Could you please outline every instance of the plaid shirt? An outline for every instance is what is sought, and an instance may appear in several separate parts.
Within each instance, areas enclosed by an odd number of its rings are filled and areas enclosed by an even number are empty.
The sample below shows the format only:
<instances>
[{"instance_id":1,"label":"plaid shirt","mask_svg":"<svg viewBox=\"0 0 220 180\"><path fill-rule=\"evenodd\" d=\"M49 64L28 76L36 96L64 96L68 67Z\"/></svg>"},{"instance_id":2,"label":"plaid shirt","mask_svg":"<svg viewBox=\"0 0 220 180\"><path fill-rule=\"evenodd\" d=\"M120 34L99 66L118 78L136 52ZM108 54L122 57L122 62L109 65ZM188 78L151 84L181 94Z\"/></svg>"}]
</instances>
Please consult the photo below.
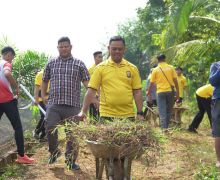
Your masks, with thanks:
<instances>
[{"instance_id":1,"label":"plaid shirt","mask_svg":"<svg viewBox=\"0 0 220 180\"><path fill-rule=\"evenodd\" d=\"M55 58L50 60L46 66L45 71L44 69L43 81L49 81L50 79L50 89L48 101L48 104L54 104L67 105L76 107L80 107L80 98L81 82L90 80L89 79L89 74L87 69L85 65L82 61L75 58L71 56L72 57L70 57L66 59L62 59L61 57Z\"/></svg>"}]
</instances>

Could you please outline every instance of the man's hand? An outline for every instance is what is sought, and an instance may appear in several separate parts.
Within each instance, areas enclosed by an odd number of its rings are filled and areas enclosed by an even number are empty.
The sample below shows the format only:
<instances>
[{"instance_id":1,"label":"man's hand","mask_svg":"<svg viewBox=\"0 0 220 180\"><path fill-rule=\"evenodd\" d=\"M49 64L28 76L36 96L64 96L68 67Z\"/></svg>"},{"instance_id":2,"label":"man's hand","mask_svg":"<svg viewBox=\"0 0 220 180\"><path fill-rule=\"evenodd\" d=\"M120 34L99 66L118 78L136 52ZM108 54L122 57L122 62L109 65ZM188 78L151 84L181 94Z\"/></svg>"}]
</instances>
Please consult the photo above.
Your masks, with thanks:
<instances>
[{"instance_id":1,"label":"man's hand","mask_svg":"<svg viewBox=\"0 0 220 180\"><path fill-rule=\"evenodd\" d=\"M43 102L46 106L48 102L48 99L44 97L42 97Z\"/></svg>"},{"instance_id":2,"label":"man's hand","mask_svg":"<svg viewBox=\"0 0 220 180\"><path fill-rule=\"evenodd\" d=\"M144 116L142 115L137 115L136 118L138 120L144 120Z\"/></svg>"},{"instance_id":3,"label":"man's hand","mask_svg":"<svg viewBox=\"0 0 220 180\"><path fill-rule=\"evenodd\" d=\"M82 121L87 118L87 117L86 113L85 113L81 111L81 112L73 118L77 119L75 120Z\"/></svg>"},{"instance_id":4,"label":"man's hand","mask_svg":"<svg viewBox=\"0 0 220 180\"><path fill-rule=\"evenodd\" d=\"M16 95L18 99L20 95L20 90L18 86L16 89Z\"/></svg>"},{"instance_id":5,"label":"man's hand","mask_svg":"<svg viewBox=\"0 0 220 180\"><path fill-rule=\"evenodd\" d=\"M97 111L99 109L100 103L98 99L96 98L98 97L94 97L93 101L92 102L92 103L95 107Z\"/></svg>"},{"instance_id":6,"label":"man's hand","mask_svg":"<svg viewBox=\"0 0 220 180\"><path fill-rule=\"evenodd\" d=\"M36 106L38 106L39 102L38 98L37 100L36 98L34 104Z\"/></svg>"}]
</instances>

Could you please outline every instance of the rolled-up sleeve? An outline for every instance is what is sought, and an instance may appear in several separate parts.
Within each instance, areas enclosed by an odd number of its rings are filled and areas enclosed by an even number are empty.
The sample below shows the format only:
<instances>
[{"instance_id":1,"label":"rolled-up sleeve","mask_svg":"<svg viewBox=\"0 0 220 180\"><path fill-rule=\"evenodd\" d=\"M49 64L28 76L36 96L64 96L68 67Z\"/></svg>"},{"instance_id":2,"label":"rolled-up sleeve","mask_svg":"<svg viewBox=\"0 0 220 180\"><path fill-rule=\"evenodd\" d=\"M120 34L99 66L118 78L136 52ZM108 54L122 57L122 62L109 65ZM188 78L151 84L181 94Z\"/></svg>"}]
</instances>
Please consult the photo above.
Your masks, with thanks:
<instances>
[{"instance_id":1,"label":"rolled-up sleeve","mask_svg":"<svg viewBox=\"0 0 220 180\"><path fill-rule=\"evenodd\" d=\"M95 68L93 73L89 82L88 87L96 90L99 90L101 82L102 77L102 73L101 66L100 68L99 66Z\"/></svg>"},{"instance_id":2,"label":"rolled-up sleeve","mask_svg":"<svg viewBox=\"0 0 220 180\"><path fill-rule=\"evenodd\" d=\"M51 70L50 66L51 62L48 62L48 63L45 68L44 71L42 80L48 82L50 80L51 76Z\"/></svg>"},{"instance_id":3,"label":"rolled-up sleeve","mask_svg":"<svg viewBox=\"0 0 220 180\"><path fill-rule=\"evenodd\" d=\"M80 65L80 79L82 82L85 81L89 81L90 77L88 70L85 65L84 62L81 62Z\"/></svg>"}]
</instances>

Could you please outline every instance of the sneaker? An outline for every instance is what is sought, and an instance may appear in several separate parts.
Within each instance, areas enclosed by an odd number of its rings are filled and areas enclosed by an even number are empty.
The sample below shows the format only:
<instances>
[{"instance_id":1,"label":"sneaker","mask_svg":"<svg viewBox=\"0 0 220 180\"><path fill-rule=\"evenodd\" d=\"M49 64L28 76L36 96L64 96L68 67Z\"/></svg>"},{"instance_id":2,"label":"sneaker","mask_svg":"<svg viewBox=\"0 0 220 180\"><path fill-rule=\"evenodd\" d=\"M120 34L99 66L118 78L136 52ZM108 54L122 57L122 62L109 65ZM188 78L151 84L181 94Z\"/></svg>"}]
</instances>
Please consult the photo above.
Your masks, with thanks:
<instances>
[{"instance_id":1,"label":"sneaker","mask_svg":"<svg viewBox=\"0 0 220 180\"><path fill-rule=\"evenodd\" d=\"M218 160L216 163L216 167L219 168L220 168L220 162Z\"/></svg>"},{"instance_id":2,"label":"sneaker","mask_svg":"<svg viewBox=\"0 0 220 180\"><path fill-rule=\"evenodd\" d=\"M59 158L61 155L61 151L59 149L57 150L52 154L49 156L48 160L48 164L52 164L56 162L57 158Z\"/></svg>"},{"instance_id":3,"label":"sneaker","mask_svg":"<svg viewBox=\"0 0 220 180\"><path fill-rule=\"evenodd\" d=\"M197 133L196 129L189 128L186 130L192 133L198 134L198 131Z\"/></svg>"},{"instance_id":4,"label":"sneaker","mask_svg":"<svg viewBox=\"0 0 220 180\"><path fill-rule=\"evenodd\" d=\"M67 161L66 159L67 169L70 170L80 170L80 166L73 162Z\"/></svg>"},{"instance_id":5,"label":"sneaker","mask_svg":"<svg viewBox=\"0 0 220 180\"><path fill-rule=\"evenodd\" d=\"M18 163L23 164L33 164L34 163L34 159L32 158L30 158L26 155L25 154L22 158L20 155L18 155L16 160L14 160Z\"/></svg>"}]
</instances>

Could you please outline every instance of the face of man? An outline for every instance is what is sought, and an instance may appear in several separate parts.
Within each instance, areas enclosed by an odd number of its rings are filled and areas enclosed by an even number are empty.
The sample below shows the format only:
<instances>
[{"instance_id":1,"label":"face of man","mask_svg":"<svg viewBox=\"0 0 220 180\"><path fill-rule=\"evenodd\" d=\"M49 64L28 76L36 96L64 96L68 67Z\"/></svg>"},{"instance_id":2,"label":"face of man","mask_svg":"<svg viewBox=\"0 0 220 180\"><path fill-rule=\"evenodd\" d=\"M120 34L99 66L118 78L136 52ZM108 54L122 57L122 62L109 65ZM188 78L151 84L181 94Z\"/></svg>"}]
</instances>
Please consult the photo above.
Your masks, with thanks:
<instances>
[{"instance_id":1,"label":"face of man","mask_svg":"<svg viewBox=\"0 0 220 180\"><path fill-rule=\"evenodd\" d=\"M109 53L112 59L115 63L120 63L124 55L125 49L125 47L122 41L112 41L108 47Z\"/></svg>"},{"instance_id":2,"label":"face of man","mask_svg":"<svg viewBox=\"0 0 220 180\"><path fill-rule=\"evenodd\" d=\"M179 69L177 69L176 72L179 77L182 73L183 72Z\"/></svg>"},{"instance_id":3,"label":"face of man","mask_svg":"<svg viewBox=\"0 0 220 180\"><path fill-rule=\"evenodd\" d=\"M71 56L72 45L70 44L68 43L70 42L60 42L57 47L59 52L59 55L63 58L67 58Z\"/></svg>"},{"instance_id":4,"label":"face of man","mask_svg":"<svg viewBox=\"0 0 220 180\"><path fill-rule=\"evenodd\" d=\"M98 54L95 56L95 64L97 65L102 62L103 58L102 53Z\"/></svg>"}]
</instances>

